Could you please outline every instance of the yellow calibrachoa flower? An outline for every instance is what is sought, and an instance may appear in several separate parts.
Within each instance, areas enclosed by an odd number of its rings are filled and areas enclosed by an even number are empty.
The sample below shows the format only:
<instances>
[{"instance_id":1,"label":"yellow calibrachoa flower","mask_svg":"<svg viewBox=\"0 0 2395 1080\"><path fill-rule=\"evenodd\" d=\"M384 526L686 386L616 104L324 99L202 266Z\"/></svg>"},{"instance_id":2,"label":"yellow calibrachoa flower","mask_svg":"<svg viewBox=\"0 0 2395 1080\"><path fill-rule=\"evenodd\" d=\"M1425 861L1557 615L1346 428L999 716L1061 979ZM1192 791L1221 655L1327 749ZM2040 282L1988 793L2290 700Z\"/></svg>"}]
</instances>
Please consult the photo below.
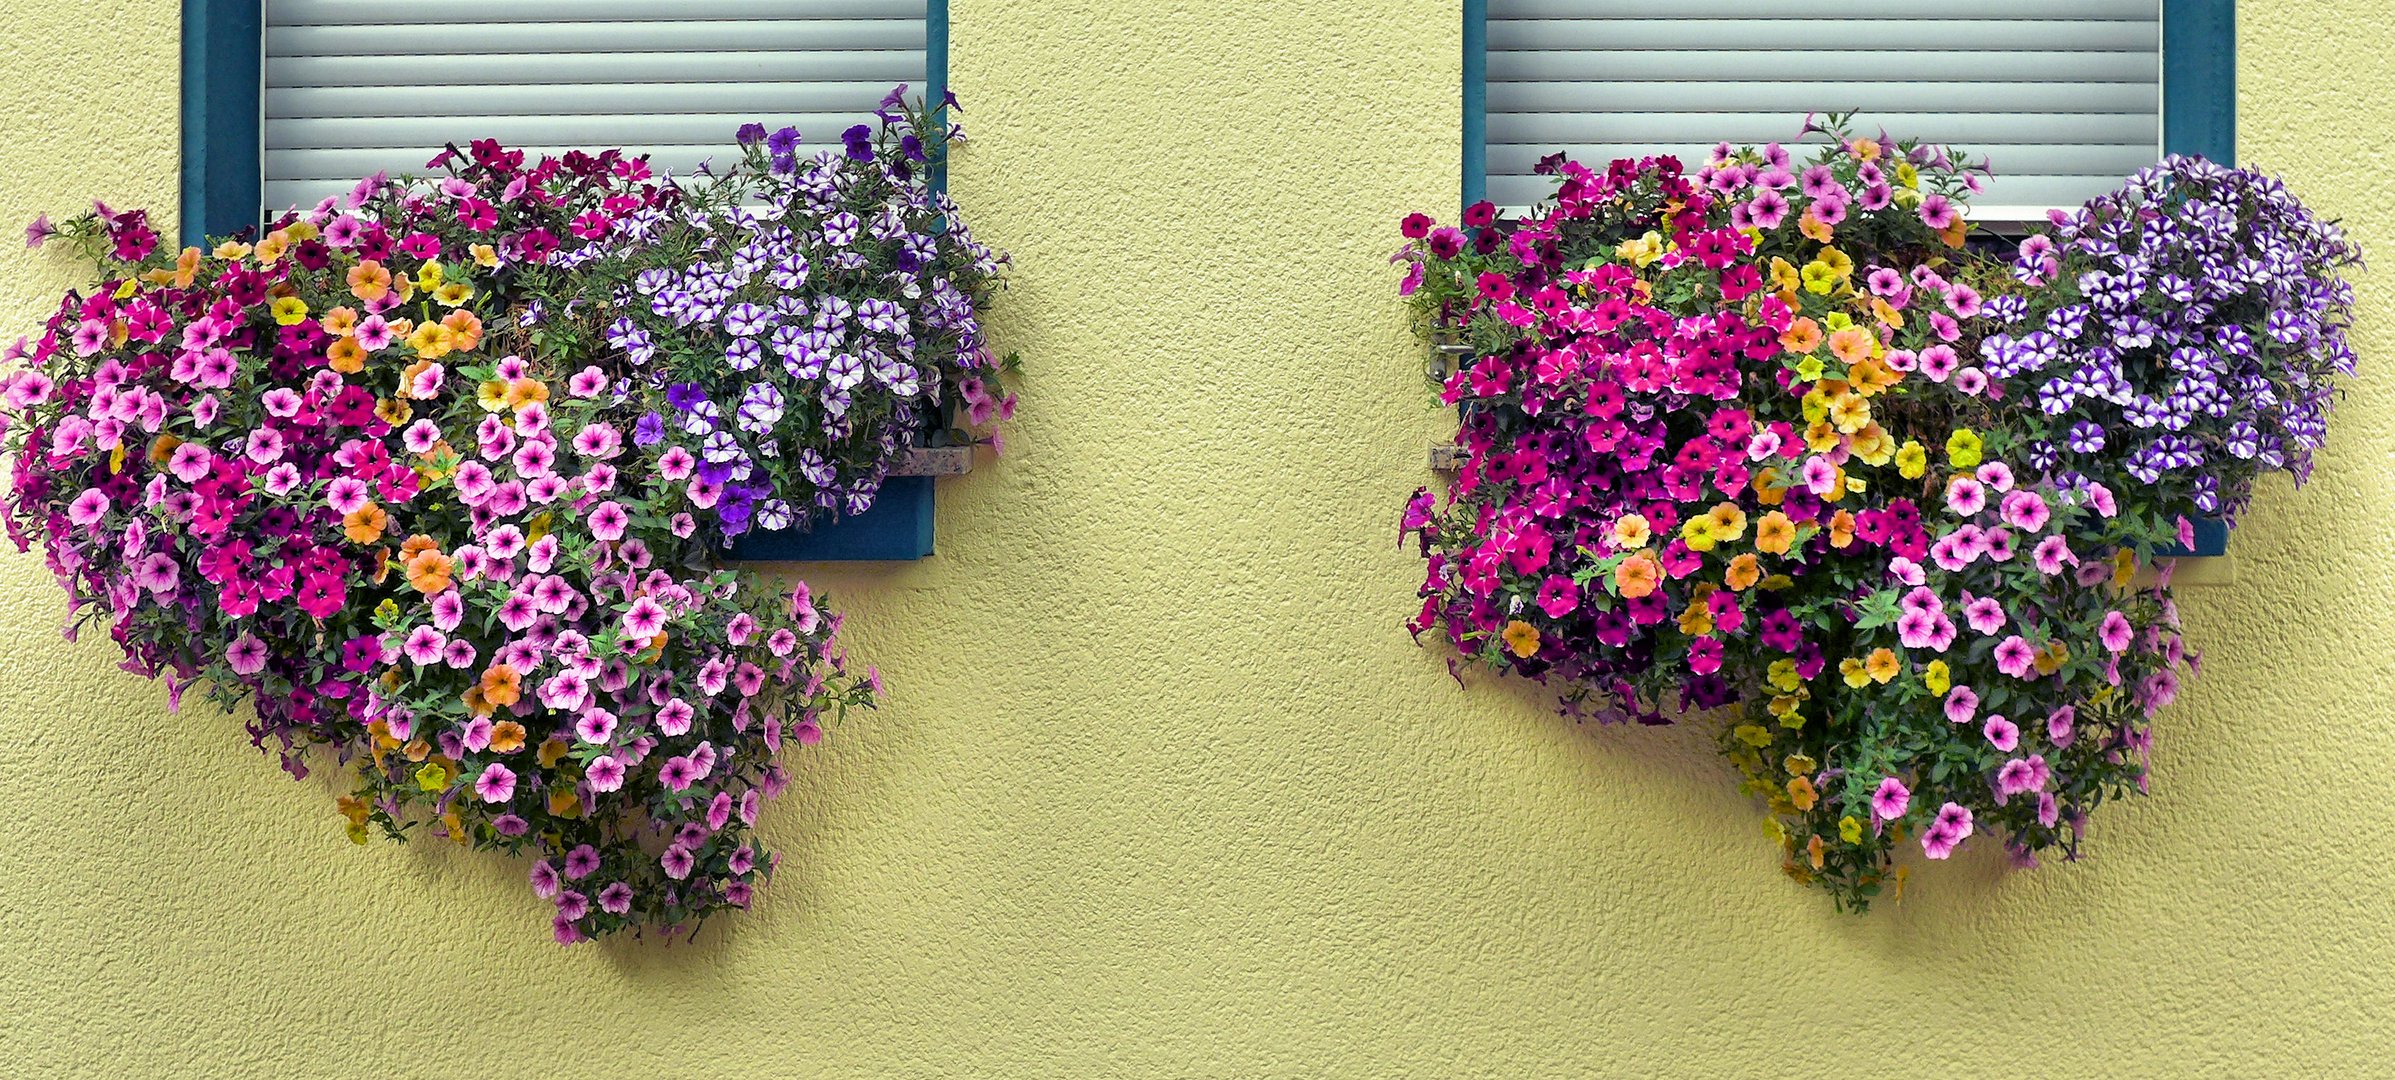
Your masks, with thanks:
<instances>
[{"instance_id":1,"label":"yellow calibrachoa flower","mask_svg":"<svg viewBox=\"0 0 2395 1080\"><path fill-rule=\"evenodd\" d=\"M1713 550L1718 543L1714 536L1707 518L1700 516L1691 518L1683 522L1680 531L1680 539L1691 551L1706 552Z\"/></svg>"},{"instance_id":2,"label":"yellow calibrachoa flower","mask_svg":"<svg viewBox=\"0 0 2395 1080\"><path fill-rule=\"evenodd\" d=\"M1771 687L1784 693L1791 693L1803 684L1803 679L1798 670L1798 666L1793 659L1783 658L1774 661L1767 667L1767 682Z\"/></svg>"},{"instance_id":3,"label":"yellow calibrachoa flower","mask_svg":"<svg viewBox=\"0 0 2395 1080\"><path fill-rule=\"evenodd\" d=\"M1925 474L1927 462L1927 451L1918 441L1908 439L1896 452L1894 459L1901 476L1907 479L1918 479Z\"/></svg>"},{"instance_id":4,"label":"yellow calibrachoa flower","mask_svg":"<svg viewBox=\"0 0 2395 1080\"><path fill-rule=\"evenodd\" d=\"M1950 463L1957 468L1973 468L1983 460L1983 443L1977 433L1969 428L1958 428L1950 436L1946 444L1947 455Z\"/></svg>"},{"instance_id":5,"label":"yellow calibrachoa flower","mask_svg":"<svg viewBox=\"0 0 2395 1080\"><path fill-rule=\"evenodd\" d=\"M1880 424L1875 422L1865 426L1863 430L1854 434L1849 446L1854 456L1873 466L1885 466L1897 450L1894 441Z\"/></svg>"},{"instance_id":6,"label":"yellow calibrachoa flower","mask_svg":"<svg viewBox=\"0 0 2395 1080\"><path fill-rule=\"evenodd\" d=\"M500 263L499 257L492 245L485 243L473 244L470 250L471 254L476 264L485 268L496 268Z\"/></svg>"},{"instance_id":7,"label":"yellow calibrachoa flower","mask_svg":"<svg viewBox=\"0 0 2395 1080\"><path fill-rule=\"evenodd\" d=\"M1847 434L1858 432L1871 423L1872 415L1869 403L1864 399L1851 393L1839 395L1831 401L1829 418L1839 432Z\"/></svg>"},{"instance_id":8,"label":"yellow calibrachoa flower","mask_svg":"<svg viewBox=\"0 0 2395 1080\"><path fill-rule=\"evenodd\" d=\"M226 240L218 245L213 251L213 256L221 260L230 261L237 261L247 256L251 250L250 245L230 240Z\"/></svg>"},{"instance_id":9,"label":"yellow calibrachoa flower","mask_svg":"<svg viewBox=\"0 0 2395 1080\"><path fill-rule=\"evenodd\" d=\"M1733 542L1743 537L1748 523L1747 515L1735 503L1724 502L1718 504L1708 512L1705 518L1713 539L1720 542Z\"/></svg>"},{"instance_id":10,"label":"yellow calibrachoa flower","mask_svg":"<svg viewBox=\"0 0 2395 1080\"><path fill-rule=\"evenodd\" d=\"M1909 162L1900 162L1895 169L1895 175L1897 186L1909 189L1918 187L1918 171L1916 166Z\"/></svg>"},{"instance_id":11,"label":"yellow calibrachoa flower","mask_svg":"<svg viewBox=\"0 0 2395 1080\"><path fill-rule=\"evenodd\" d=\"M465 282L447 282L432 290L435 301L447 307L456 308L466 302L474 293L473 287Z\"/></svg>"},{"instance_id":12,"label":"yellow calibrachoa flower","mask_svg":"<svg viewBox=\"0 0 2395 1080\"><path fill-rule=\"evenodd\" d=\"M276 323L283 326L294 326L306 320L309 310L305 301L295 296L287 296L275 300L270 306L270 311Z\"/></svg>"},{"instance_id":13,"label":"yellow calibrachoa flower","mask_svg":"<svg viewBox=\"0 0 2395 1080\"><path fill-rule=\"evenodd\" d=\"M1827 295L1837 286L1839 279L1837 273L1829 264L1817 259L1806 264L1801 271L1804 287L1815 294ZM1807 222L1812 221L1808 213Z\"/></svg>"},{"instance_id":14,"label":"yellow calibrachoa flower","mask_svg":"<svg viewBox=\"0 0 2395 1080\"><path fill-rule=\"evenodd\" d=\"M1623 549L1637 549L1645 546L1651 537L1651 524L1643 515L1633 513L1624 516L1613 523L1611 532L1614 546Z\"/></svg>"},{"instance_id":15,"label":"yellow calibrachoa flower","mask_svg":"<svg viewBox=\"0 0 2395 1080\"><path fill-rule=\"evenodd\" d=\"M1527 658L1535 654L1540 646L1541 634L1537 627L1528 622L1517 619L1510 622L1502 633L1502 639L1509 650L1518 658Z\"/></svg>"},{"instance_id":16,"label":"yellow calibrachoa flower","mask_svg":"<svg viewBox=\"0 0 2395 1080\"><path fill-rule=\"evenodd\" d=\"M1834 247L1823 248L1816 256L1816 260L1829 266L1842 281L1852 276L1854 263L1851 257ZM1838 313L1842 318L1844 313Z\"/></svg>"},{"instance_id":17,"label":"yellow calibrachoa flower","mask_svg":"<svg viewBox=\"0 0 2395 1080\"><path fill-rule=\"evenodd\" d=\"M416 771L415 778L421 789L428 792L444 791L449 785L452 776L445 767L438 763L427 763Z\"/></svg>"},{"instance_id":18,"label":"yellow calibrachoa flower","mask_svg":"<svg viewBox=\"0 0 2395 1080\"><path fill-rule=\"evenodd\" d=\"M1940 659L1931 661L1925 668L1923 675L1925 685L1934 695L1943 697L1951 687L1949 668L1945 660Z\"/></svg>"},{"instance_id":19,"label":"yellow calibrachoa flower","mask_svg":"<svg viewBox=\"0 0 2395 1080\"><path fill-rule=\"evenodd\" d=\"M1693 638L1711 634L1714 628L1714 622L1709 606L1701 598L1692 600L1677 619L1677 627L1683 633Z\"/></svg>"},{"instance_id":20,"label":"yellow calibrachoa flower","mask_svg":"<svg viewBox=\"0 0 2395 1080\"><path fill-rule=\"evenodd\" d=\"M1750 482L1750 486L1764 506L1779 506L1785 501L1786 489L1778 483L1778 472L1776 467L1767 466L1756 471Z\"/></svg>"},{"instance_id":21,"label":"yellow calibrachoa flower","mask_svg":"<svg viewBox=\"0 0 2395 1080\"><path fill-rule=\"evenodd\" d=\"M2136 558L2132 550L2124 547L2116 551L2114 558L2115 569L2112 578L2112 583L2115 588L2126 588L2134 578L2137 568Z\"/></svg>"},{"instance_id":22,"label":"yellow calibrachoa flower","mask_svg":"<svg viewBox=\"0 0 2395 1080\"><path fill-rule=\"evenodd\" d=\"M1616 248L1616 256L1642 269L1661 258L1667 248L1659 232L1649 231L1641 237L1624 242Z\"/></svg>"},{"instance_id":23,"label":"yellow calibrachoa flower","mask_svg":"<svg viewBox=\"0 0 2395 1080\"><path fill-rule=\"evenodd\" d=\"M416 276L417 287L427 292L441 287L445 280L445 272L441 263L436 260L428 260L421 265Z\"/></svg>"},{"instance_id":24,"label":"yellow calibrachoa flower","mask_svg":"<svg viewBox=\"0 0 2395 1080\"><path fill-rule=\"evenodd\" d=\"M478 385L476 395L477 404L486 412L496 412L508 407L508 383L503 380L489 380Z\"/></svg>"},{"instance_id":25,"label":"yellow calibrachoa flower","mask_svg":"<svg viewBox=\"0 0 2395 1080\"><path fill-rule=\"evenodd\" d=\"M1839 670L1845 684L1851 688L1862 688L1871 681L1866 671L1865 664L1860 658L1848 657L1840 661Z\"/></svg>"},{"instance_id":26,"label":"yellow calibrachoa flower","mask_svg":"<svg viewBox=\"0 0 2395 1080\"><path fill-rule=\"evenodd\" d=\"M1875 320L1891 328L1900 329L1904 324L1903 315L1883 298L1872 297L1870 303L1871 310Z\"/></svg>"},{"instance_id":27,"label":"yellow calibrachoa flower","mask_svg":"<svg viewBox=\"0 0 2395 1080\"><path fill-rule=\"evenodd\" d=\"M1806 356L1795 368L1796 375L1802 381L1811 382L1820 380L1825 373L1825 364L1818 356Z\"/></svg>"},{"instance_id":28,"label":"yellow calibrachoa flower","mask_svg":"<svg viewBox=\"0 0 2395 1080\"><path fill-rule=\"evenodd\" d=\"M448 327L438 322L428 322L416 328L408 337L407 344L423 359L437 359L453 351L453 335Z\"/></svg>"},{"instance_id":29,"label":"yellow calibrachoa flower","mask_svg":"<svg viewBox=\"0 0 2395 1080\"><path fill-rule=\"evenodd\" d=\"M1775 255L1770 262L1769 274L1771 286L1784 302L1794 306L1797 292L1802 288L1802 278L1798 269L1784 258Z\"/></svg>"},{"instance_id":30,"label":"yellow calibrachoa flower","mask_svg":"<svg viewBox=\"0 0 2395 1080\"><path fill-rule=\"evenodd\" d=\"M1858 819L1850 815L1841 818L1838 827L1840 839L1848 844L1860 844L1862 836L1862 825Z\"/></svg>"}]
</instances>

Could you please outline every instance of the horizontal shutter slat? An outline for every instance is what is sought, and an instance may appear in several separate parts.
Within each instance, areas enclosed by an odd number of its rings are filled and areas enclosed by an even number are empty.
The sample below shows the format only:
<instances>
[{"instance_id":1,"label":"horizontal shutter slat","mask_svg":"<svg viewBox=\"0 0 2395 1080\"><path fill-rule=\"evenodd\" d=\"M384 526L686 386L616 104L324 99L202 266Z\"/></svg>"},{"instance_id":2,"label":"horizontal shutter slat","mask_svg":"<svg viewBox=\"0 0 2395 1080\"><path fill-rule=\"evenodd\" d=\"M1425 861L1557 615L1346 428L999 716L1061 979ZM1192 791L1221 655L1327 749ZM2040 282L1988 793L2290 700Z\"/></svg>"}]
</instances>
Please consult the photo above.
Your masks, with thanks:
<instances>
[{"instance_id":1,"label":"horizontal shutter slat","mask_svg":"<svg viewBox=\"0 0 2395 1080\"><path fill-rule=\"evenodd\" d=\"M892 84L864 80L847 82L745 82L547 85L536 93L492 95L476 87L434 85L399 90L382 87L271 87L263 97L268 121L319 118L402 117L421 112L428 100L461 100L474 93L475 116L596 115L630 115L646 111L683 114L745 114L751 119L776 119L807 113L836 113L854 109L858 101L877 102ZM808 138L821 138L823 132L807 131Z\"/></svg>"},{"instance_id":2,"label":"horizontal shutter slat","mask_svg":"<svg viewBox=\"0 0 2395 1080\"><path fill-rule=\"evenodd\" d=\"M889 87L904 81L920 92L927 70L926 0L411 0L405 4L344 0L268 0L265 7L263 168L268 206L309 205L372 172L419 173L443 145L493 137L528 154L621 146L679 174L736 155L735 132L743 122L797 126L813 147L836 146L842 129L866 122Z\"/></svg>"},{"instance_id":3,"label":"horizontal shutter slat","mask_svg":"<svg viewBox=\"0 0 2395 1080\"><path fill-rule=\"evenodd\" d=\"M404 0L267 0L265 15L269 26L372 25L475 27L511 23L566 23L596 21L700 21L777 19L926 18L927 0L542 0Z\"/></svg>"},{"instance_id":4,"label":"horizontal shutter slat","mask_svg":"<svg viewBox=\"0 0 2395 1080\"><path fill-rule=\"evenodd\" d=\"M265 77L268 88L367 85L406 89L420 82L508 88L531 93L535 87L563 84L635 84L656 81L756 81L790 77L801 70L815 78L846 81L885 80L891 85L910 76L920 79L925 67L922 50L784 51L738 51L668 54L565 54L495 57L470 55L343 57L268 57Z\"/></svg>"},{"instance_id":5,"label":"horizontal shutter slat","mask_svg":"<svg viewBox=\"0 0 2395 1080\"><path fill-rule=\"evenodd\" d=\"M443 55L481 57L587 53L731 52L801 50L917 50L923 43L921 19L837 20L780 19L694 22L503 23L476 27L471 35L440 50ZM420 31L398 31L402 39L394 42L394 28L383 26L277 26L265 31L266 48L277 60L306 57L368 58L409 51L422 39Z\"/></svg>"},{"instance_id":6,"label":"horizontal shutter slat","mask_svg":"<svg viewBox=\"0 0 2395 1080\"><path fill-rule=\"evenodd\" d=\"M1726 81L1750 81L1766 86L1823 71L1864 71L1890 81L2002 82L2052 80L2091 82L2137 82L2158 80L2159 52L2044 52L1824 51L1787 51L1771 49L1717 49L1713 50L1521 50L1490 53L1488 71L1489 80L1569 80L1588 77L1669 81L1699 78Z\"/></svg>"},{"instance_id":7,"label":"horizontal shutter slat","mask_svg":"<svg viewBox=\"0 0 2395 1080\"><path fill-rule=\"evenodd\" d=\"M2153 51L2159 38L2157 20L2020 20L1887 18L1864 21L1813 19L1772 22L1768 42L1774 51L1818 51L1929 50L1943 52L2029 51L2034 52ZM1715 48L1726 35L1724 27L1715 20L1680 18L1578 19L1495 19L1488 24L1488 46L1493 50L1659 50Z\"/></svg>"},{"instance_id":8,"label":"horizontal shutter slat","mask_svg":"<svg viewBox=\"0 0 2395 1080\"><path fill-rule=\"evenodd\" d=\"M1798 142L1802 119L1776 110L1755 112L1649 113L1632 112L1492 114L1486 134L1490 143L1638 143L1684 140L1691 132L1705 132L1738 146ZM1984 145L2001 143L2138 145L2152 136L2150 119L2122 113L1903 113L1873 112L1873 123L1926 141L1963 146L1975 153Z\"/></svg>"},{"instance_id":9,"label":"horizontal shutter slat","mask_svg":"<svg viewBox=\"0 0 2395 1080\"><path fill-rule=\"evenodd\" d=\"M493 138L510 147L541 145L599 148L627 143L674 143L688 141L694 134L729 147L739 125L756 119L756 113L714 114L451 116L377 118L371 125L347 119L288 119L268 129L267 151L439 146L455 138L458 131L474 131L477 138ZM775 114L774 122L816 133L805 142L838 145L839 124L854 120L846 114Z\"/></svg>"},{"instance_id":10,"label":"horizontal shutter slat","mask_svg":"<svg viewBox=\"0 0 2395 1080\"><path fill-rule=\"evenodd\" d=\"M1934 13L1928 5L1918 1L1908 4L1882 0L1808 0L1800 6L1790 2L1768 3L1755 0L1676 0L1667 4L1654 0L1489 0L1490 17L1621 19L1649 18L1666 13L1680 18L1750 22L1789 21L1791 8L1798 8L1807 19L1854 20L1918 17ZM1956 10L1958 16L1973 19L2156 19L2159 0L1977 0Z\"/></svg>"},{"instance_id":11,"label":"horizontal shutter slat","mask_svg":"<svg viewBox=\"0 0 2395 1080\"><path fill-rule=\"evenodd\" d=\"M1801 124L1801 112L1787 107L1789 101L1831 101L1857 105L1901 99L1909 108L1940 112L2041 113L2081 112L2159 114L2159 83L2036 82L2018 83L1785 82L1772 85L1748 82L1491 81L1486 89L1489 117L1516 112L1580 112L1598 102L1615 111L1643 113L1777 111Z\"/></svg>"},{"instance_id":12,"label":"horizontal shutter slat","mask_svg":"<svg viewBox=\"0 0 2395 1080\"><path fill-rule=\"evenodd\" d=\"M1489 0L1485 170L1491 192L1545 193L1547 179L1523 179L1539 156L1562 149L1594 162L1653 153L1676 153L1693 170L1717 144L1797 143L1807 113L1853 112L1856 131L1952 145L1972 158L1989 158L1997 172L1976 202L1989 205L2074 204L2111 187L2160 153L2160 0L1982 0L1941 20L1901 0L1814 0L1800 9L1741 0Z\"/></svg>"}]
</instances>

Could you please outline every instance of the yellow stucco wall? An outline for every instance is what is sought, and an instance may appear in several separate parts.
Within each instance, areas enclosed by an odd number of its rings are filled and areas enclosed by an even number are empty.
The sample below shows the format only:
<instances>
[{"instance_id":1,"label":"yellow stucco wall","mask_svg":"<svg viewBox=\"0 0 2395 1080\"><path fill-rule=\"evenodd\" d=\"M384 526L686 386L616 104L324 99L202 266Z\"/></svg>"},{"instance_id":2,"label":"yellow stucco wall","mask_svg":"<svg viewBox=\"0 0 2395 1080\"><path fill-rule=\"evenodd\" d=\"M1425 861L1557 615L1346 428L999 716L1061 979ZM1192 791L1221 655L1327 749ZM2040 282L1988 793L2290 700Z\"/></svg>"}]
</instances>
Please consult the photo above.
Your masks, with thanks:
<instances>
[{"instance_id":1,"label":"yellow stucco wall","mask_svg":"<svg viewBox=\"0 0 2395 1080\"><path fill-rule=\"evenodd\" d=\"M979 231L1020 259L996 329L1031 365L1007 458L941 488L941 556L917 565L820 573L893 688L882 713L836 731L767 820L788 861L760 908L687 946L554 947L519 866L488 856L345 842L323 781L288 782L221 713L168 713L161 689L115 671L107 642L60 643L58 597L34 556L0 559L0 1075L1041 1075L2216 1075L2238 1065L2298 1076L2395 1073L2394 647L2395 277L2365 278L2358 382L2313 487L2270 486L2235 543L2236 581L2183 594L2204 675L2161 724L2155 797L2099 815L2090 863L2014 876L1982 854L1916 877L1911 898L1860 920L1789 884L1704 732L1572 729L1531 693L1456 685L1400 632L1419 564L1394 546L1394 516L1437 429L1383 263L1399 213L1448 205L1456 188L1457 0L1229 3L953 0L953 73L977 141L952 178ZM88 200L171 207L176 173L176 2L0 1L0 223ZM2377 0L2274 2L2241 10L2241 149L2395 259L2393 33ZM27 328L68 276L63 262L0 242L0 317Z\"/></svg>"}]
</instances>

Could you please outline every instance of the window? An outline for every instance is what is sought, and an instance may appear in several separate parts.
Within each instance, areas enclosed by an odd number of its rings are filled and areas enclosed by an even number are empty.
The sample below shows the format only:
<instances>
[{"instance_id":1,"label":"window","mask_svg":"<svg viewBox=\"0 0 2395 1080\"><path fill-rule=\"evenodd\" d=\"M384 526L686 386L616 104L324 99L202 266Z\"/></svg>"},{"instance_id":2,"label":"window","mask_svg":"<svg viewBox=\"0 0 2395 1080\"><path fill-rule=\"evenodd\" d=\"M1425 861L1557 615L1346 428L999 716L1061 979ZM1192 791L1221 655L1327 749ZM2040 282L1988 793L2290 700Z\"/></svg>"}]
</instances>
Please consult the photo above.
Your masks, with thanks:
<instances>
[{"instance_id":1,"label":"window","mask_svg":"<svg viewBox=\"0 0 2395 1080\"><path fill-rule=\"evenodd\" d=\"M1858 126L1958 146L1991 159L1997 174L1975 206L1981 217L2015 219L2082 202L2169 150L2233 160L2233 0L1987 0L1942 16L1897 0L1815 0L1776 14L1749 0L1465 0L1465 196L1516 206L1534 204L1550 186L1530 171L1538 156L1563 148L1589 161L1665 151L1701 163L1714 143L1793 142L1803 113L1861 109Z\"/></svg>"},{"instance_id":2,"label":"window","mask_svg":"<svg viewBox=\"0 0 2395 1080\"><path fill-rule=\"evenodd\" d=\"M357 0L184 0L182 215L186 240L249 228L283 207L312 205L378 170L416 173L450 141L493 138L529 152L620 146L680 173L733 148L736 126L749 120L797 126L812 141L826 143L869 116L889 87L904 81L936 102L946 85L947 0L416 0L401 5ZM734 557L764 559L913 559L932 554L932 485L928 475L891 478L868 513L802 534L750 537Z\"/></svg>"}]
</instances>

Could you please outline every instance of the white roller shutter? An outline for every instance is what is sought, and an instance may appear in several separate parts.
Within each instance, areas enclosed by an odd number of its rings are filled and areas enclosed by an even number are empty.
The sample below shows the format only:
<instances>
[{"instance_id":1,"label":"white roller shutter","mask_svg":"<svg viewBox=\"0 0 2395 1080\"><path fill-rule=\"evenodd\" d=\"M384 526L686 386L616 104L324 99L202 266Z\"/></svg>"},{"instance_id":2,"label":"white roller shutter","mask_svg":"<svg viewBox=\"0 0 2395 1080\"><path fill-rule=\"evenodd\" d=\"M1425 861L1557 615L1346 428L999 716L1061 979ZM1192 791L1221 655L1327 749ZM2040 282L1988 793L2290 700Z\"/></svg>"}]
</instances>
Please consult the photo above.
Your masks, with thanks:
<instances>
[{"instance_id":1,"label":"white roller shutter","mask_svg":"<svg viewBox=\"0 0 2395 1080\"><path fill-rule=\"evenodd\" d=\"M531 153L622 146L678 173L731 152L736 128L746 121L798 126L809 145L836 145L841 130L865 121L889 88L904 81L920 93L926 70L926 0L344 0L265 0L263 193L269 210L312 203L377 170L416 173L446 143L489 137Z\"/></svg>"},{"instance_id":2,"label":"white roller shutter","mask_svg":"<svg viewBox=\"0 0 2395 1080\"><path fill-rule=\"evenodd\" d=\"M1857 110L1861 130L1953 144L1991 160L1997 175L1974 204L1987 211L2075 205L2159 157L2161 138L2161 0L1987 0L1946 8L1909 0L1487 0L1486 170L1489 196L1503 205L1528 205L1552 189L1529 171L1540 155L1564 148L1586 162L1668 151L1695 168L1717 141L1794 143L1804 113Z\"/></svg>"}]
</instances>

